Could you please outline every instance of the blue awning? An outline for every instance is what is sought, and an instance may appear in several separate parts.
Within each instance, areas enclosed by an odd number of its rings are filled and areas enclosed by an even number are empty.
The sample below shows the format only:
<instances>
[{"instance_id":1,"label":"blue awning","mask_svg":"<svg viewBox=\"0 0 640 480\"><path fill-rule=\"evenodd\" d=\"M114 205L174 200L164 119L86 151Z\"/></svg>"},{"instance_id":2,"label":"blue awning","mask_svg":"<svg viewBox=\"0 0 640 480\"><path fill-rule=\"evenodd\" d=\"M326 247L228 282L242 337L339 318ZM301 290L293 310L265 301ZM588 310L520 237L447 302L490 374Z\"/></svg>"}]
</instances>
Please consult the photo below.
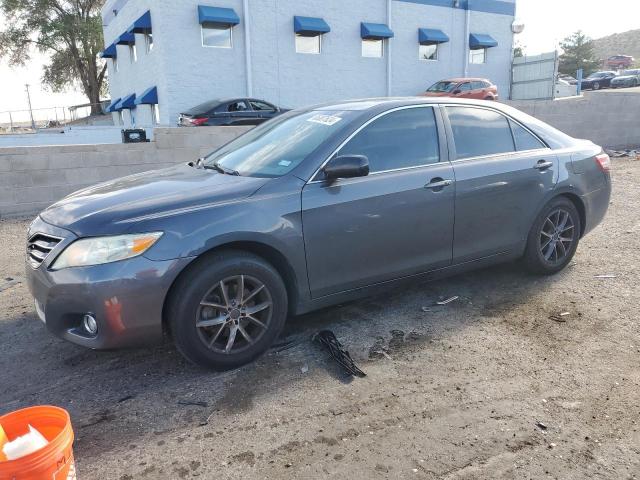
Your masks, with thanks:
<instances>
[{"instance_id":1,"label":"blue awning","mask_svg":"<svg viewBox=\"0 0 640 480\"><path fill-rule=\"evenodd\" d=\"M136 98L135 103L136 105L145 104L158 104L158 100L157 87L151 87L143 92L140 96Z\"/></svg>"},{"instance_id":2,"label":"blue awning","mask_svg":"<svg viewBox=\"0 0 640 480\"><path fill-rule=\"evenodd\" d=\"M294 16L294 30L296 34L307 36L315 36L327 33L331 31L330 27L324 19L320 18L312 17Z\"/></svg>"},{"instance_id":3,"label":"blue awning","mask_svg":"<svg viewBox=\"0 0 640 480\"><path fill-rule=\"evenodd\" d=\"M121 100L121 98L116 98L118 99L113 100L107 109L106 108L107 112L114 112L119 110L116 108L118 104Z\"/></svg>"},{"instance_id":4,"label":"blue awning","mask_svg":"<svg viewBox=\"0 0 640 480\"><path fill-rule=\"evenodd\" d=\"M436 29L432 29L420 28L418 32L419 32L419 43L422 45L430 45L449 42L450 40L446 34L440 30Z\"/></svg>"},{"instance_id":5,"label":"blue awning","mask_svg":"<svg viewBox=\"0 0 640 480\"><path fill-rule=\"evenodd\" d=\"M128 33L147 33L151 32L152 28L151 17L150 11L148 11L134 22L128 30Z\"/></svg>"},{"instance_id":6,"label":"blue awning","mask_svg":"<svg viewBox=\"0 0 640 480\"><path fill-rule=\"evenodd\" d=\"M135 105L136 96L134 93L123 98L118 106L118 109L122 110L123 109L131 109L135 108L136 104Z\"/></svg>"},{"instance_id":7,"label":"blue awning","mask_svg":"<svg viewBox=\"0 0 640 480\"><path fill-rule=\"evenodd\" d=\"M135 35L132 33L125 32L120 36L116 42L117 45L131 45L135 44Z\"/></svg>"},{"instance_id":8,"label":"blue awning","mask_svg":"<svg viewBox=\"0 0 640 480\"><path fill-rule=\"evenodd\" d=\"M109 46L100 54L101 58L112 58L112 59L117 57L117 48L115 44L113 44Z\"/></svg>"},{"instance_id":9,"label":"blue awning","mask_svg":"<svg viewBox=\"0 0 640 480\"><path fill-rule=\"evenodd\" d=\"M473 50L474 49L490 48L495 47L499 44L494 38L487 34L477 34L471 33L469 39L469 48Z\"/></svg>"},{"instance_id":10,"label":"blue awning","mask_svg":"<svg viewBox=\"0 0 640 480\"><path fill-rule=\"evenodd\" d=\"M361 23L361 37L364 39L379 39L390 38L394 37L394 33L387 25L383 24L365 23Z\"/></svg>"},{"instance_id":11,"label":"blue awning","mask_svg":"<svg viewBox=\"0 0 640 480\"><path fill-rule=\"evenodd\" d=\"M229 26L230 25L236 25L240 23L240 18L232 8L224 8L205 6L198 6L199 21L200 25L204 23Z\"/></svg>"}]
</instances>

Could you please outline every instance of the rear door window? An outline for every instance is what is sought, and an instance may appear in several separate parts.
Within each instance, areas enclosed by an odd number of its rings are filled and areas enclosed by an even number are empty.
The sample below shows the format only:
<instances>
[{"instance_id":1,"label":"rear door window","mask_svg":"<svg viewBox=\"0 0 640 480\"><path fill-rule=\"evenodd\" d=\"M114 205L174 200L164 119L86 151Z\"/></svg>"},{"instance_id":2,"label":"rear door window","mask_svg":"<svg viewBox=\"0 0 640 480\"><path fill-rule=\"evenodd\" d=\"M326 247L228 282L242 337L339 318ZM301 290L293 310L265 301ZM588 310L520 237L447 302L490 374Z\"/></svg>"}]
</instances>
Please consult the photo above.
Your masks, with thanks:
<instances>
[{"instance_id":1,"label":"rear door window","mask_svg":"<svg viewBox=\"0 0 640 480\"><path fill-rule=\"evenodd\" d=\"M404 109L389 113L379 118L368 125L354 137L339 151L338 155L365 155L369 161L371 173L432 164L439 162L439 147L438 134L433 107L421 107Z\"/></svg>"},{"instance_id":2,"label":"rear door window","mask_svg":"<svg viewBox=\"0 0 640 480\"><path fill-rule=\"evenodd\" d=\"M227 111L229 112L241 112L249 110L249 108L246 102L244 101L236 101L229 103Z\"/></svg>"},{"instance_id":3,"label":"rear door window","mask_svg":"<svg viewBox=\"0 0 640 480\"><path fill-rule=\"evenodd\" d=\"M463 83L458 86L458 90L463 91L461 92L466 92L471 90L471 83L469 82L465 83Z\"/></svg>"},{"instance_id":4,"label":"rear door window","mask_svg":"<svg viewBox=\"0 0 640 480\"><path fill-rule=\"evenodd\" d=\"M547 147L535 136L516 122L509 120L513 133L516 149L518 151L522 151L542 149Z\"/></svg>"},{"instance_id":5,"label":"rear door window","mask_svg":"<svg viewBox=\"0 0 640 480\"><path fill-rule=\"evenodd\" d=\"M265 102L254 100L250 100L250 103L254 111L275 111L275 107Z\"/></svg>"},{"instance_id":6,"label":"rear door window","mask_svg":"<svg viewBox=\"0 0 640 480\"><path fill-rule=\"evenodd\" d=\"M508 119L503 115L493 110L479 108L459 107L446 107L447 114L451 125L457 158L461 159L514 152L515 148L514 141Z\"/></svg>"}]
</instances>

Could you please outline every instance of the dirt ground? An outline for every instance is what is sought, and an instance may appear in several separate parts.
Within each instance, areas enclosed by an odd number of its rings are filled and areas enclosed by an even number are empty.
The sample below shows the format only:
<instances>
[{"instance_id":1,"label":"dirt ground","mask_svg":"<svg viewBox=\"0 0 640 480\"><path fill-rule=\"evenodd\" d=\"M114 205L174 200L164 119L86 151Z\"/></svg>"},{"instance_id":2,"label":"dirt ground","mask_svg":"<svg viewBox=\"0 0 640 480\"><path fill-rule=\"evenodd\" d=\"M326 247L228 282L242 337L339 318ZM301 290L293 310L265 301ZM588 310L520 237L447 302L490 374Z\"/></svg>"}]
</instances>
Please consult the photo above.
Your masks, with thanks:
<instances>
[{"instance_id":1,"label":"dirt ground","mask_svg":"<svg viewBox=\"0 0 640 480\"><path fill-rule=\"evenodd\" d=\"M529 276L516 264L497 267L310 314L290 321L281 346L252 364L228 373L210 373L186 364L170 343L150 349L107 352L91 352L51 336L36 316L24 282L23 261L26 221L0 221L0 366L0 414L33 404L55 404L70 410L76 434L75 451L80 479L269 478L318 478L569 479L635 479L640 477L640 304L640 160L614 160L614 195L606 222L582 241L573 265L551 279ZM333 330L368 376L348 381L309 337L324 327ZM461 299L445 306L433 307L434 301L456 295ZM566 311L560 322L549 319ZM614 274L615 278L595 278L603 274Z\"/></svg>"}]
</instances>

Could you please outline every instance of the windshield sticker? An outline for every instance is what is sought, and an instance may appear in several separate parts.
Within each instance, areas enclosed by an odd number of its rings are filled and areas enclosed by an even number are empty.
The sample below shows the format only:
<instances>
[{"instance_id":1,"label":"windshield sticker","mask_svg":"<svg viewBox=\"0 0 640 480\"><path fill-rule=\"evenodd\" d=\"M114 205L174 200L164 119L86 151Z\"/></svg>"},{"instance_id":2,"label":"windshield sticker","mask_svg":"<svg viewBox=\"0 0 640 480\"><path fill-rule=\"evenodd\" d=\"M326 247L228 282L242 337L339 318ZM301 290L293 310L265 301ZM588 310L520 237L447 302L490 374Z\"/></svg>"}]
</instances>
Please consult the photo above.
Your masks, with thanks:
<instances>
[{"instance_id":1,"label":"windshield sticker","mask_svg":"<svg viewBox=\"0 0 640 480\"><path fill-rule=\"evenodd\" d=\"M315 123L324 124L322 125L332 126L341 121L343 119L337 116L317 114L307 120L307 121Z\"/></svg>"},{"instance_id":2,"label":"windshield sticker","mask_svg":"<svg viewBox=\"0 0 640 480\"><path fill-rule=\"evenodd\" d=\"M282 161L279 161L278 165L284 167L289 167L291 165L292 161L284 160L280 160Z\"/></svg>"}]
</instances>

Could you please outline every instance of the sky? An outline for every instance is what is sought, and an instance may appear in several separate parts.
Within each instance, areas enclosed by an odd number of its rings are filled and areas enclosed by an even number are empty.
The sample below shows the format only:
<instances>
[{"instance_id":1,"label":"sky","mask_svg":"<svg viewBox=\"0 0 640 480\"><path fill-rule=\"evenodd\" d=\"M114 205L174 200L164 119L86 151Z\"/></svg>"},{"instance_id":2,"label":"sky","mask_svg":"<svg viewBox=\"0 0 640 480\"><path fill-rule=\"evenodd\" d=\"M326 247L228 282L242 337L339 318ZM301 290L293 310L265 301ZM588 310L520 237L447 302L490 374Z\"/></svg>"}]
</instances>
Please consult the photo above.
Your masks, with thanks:
<instances>
[{"instance_id":1,"label":"sky","mask_svg":"<svg viewBox=\"0 0 640 480\"><path fill-rule=\"evenodd\" d=\"M640 0L517 0L517 17L526 24L524 32L518 36L528 55L532 54L553 51L558 42L579 28L594 39L614 33L640 28ZM44 90L40 84L43 63L47 60L44 55L35 54L26 67L10 68L5 61L0 60L0 112L27 109L27 100L24 83L29 83L31 87L31 96L33 108L47 108L57 106L69 106L87 102L83 94L77 91L55 94ZM4 24L4 19L0 17L0 29Z\"/></svg>"}]
</instances>

